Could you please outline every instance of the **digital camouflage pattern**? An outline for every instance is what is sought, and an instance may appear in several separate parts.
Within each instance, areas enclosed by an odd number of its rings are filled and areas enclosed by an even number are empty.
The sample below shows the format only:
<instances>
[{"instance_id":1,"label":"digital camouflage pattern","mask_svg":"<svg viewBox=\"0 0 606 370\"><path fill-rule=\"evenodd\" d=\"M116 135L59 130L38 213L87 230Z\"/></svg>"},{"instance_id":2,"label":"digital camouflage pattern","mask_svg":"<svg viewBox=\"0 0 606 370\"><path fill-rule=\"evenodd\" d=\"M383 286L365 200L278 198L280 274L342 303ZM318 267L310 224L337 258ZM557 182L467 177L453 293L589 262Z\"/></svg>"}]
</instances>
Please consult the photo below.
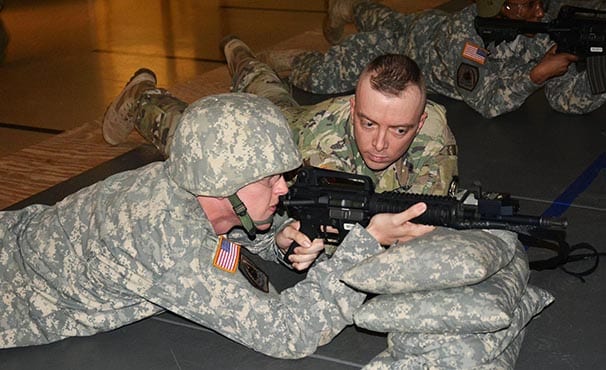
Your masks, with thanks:
<instances>
[{"instance_id":1,"label":"digital camouflage pattern","mask_svg":"<svg viewBox=\"0 0 606 370\"><path fill-rule=\"evenodd\" d=\"M438 368L458 369L471 368L475 366L491 363L509 347L514 343L518 345L515 356L509 359L509 364L506 368L513 369L521 343L516 340L534 316L538 314L553 301L553 297L545 291L529 284L526 290L514 312L514 317L510 326L495 332L472 334L423 334L393 333L388 336L388 347L391 351L392 357L400 359L413 358L421 358L427 366Z\"/></svg>"},{"instance_id":2,"label":"digital camouflage pattern","mask_svg":"<svg viewBox=\"0 0 606 370\"><path fill-rule=\"evenodd\" d=\"M426 111L428 116L423 127L412 143L404 157L381 172L372 171L366 165L356 146L352 128L350 100L355 97L348 96L329 99L314 105L300 106L290 95L288 88L268 66L258 61L254 61L247 64L240 76L234 76L234 91L245 91L266 97L280 107L287 117L305 164L322 168L369 176L373 181L377 192L397 190L419 193L445 195L454 176L458 173L456 140L447 124L445 107L431 101L427 102Z\"/></svg>"},{"instance_id":3,"label":"digital camouflage pattern","mask_svg":"<svg viewBox=\"0 0 606 370\"><path fill-rule=\"evenodd\" d=\"M298 88L315 93L340 93L354 90L358 76L368 62L381 54L396 53L407 55L417 62L426 80L428 92L444 95L464 102L485 117L494 117L519 108L530 95L541 87L530 80L529 75L531 69L538 63L553 44L545 34L532 38L520 36L510 43L502 43L498 46L484 46L482 39L475 31L473 21L477 13L476 5L472 4L458 12L448 13L434 9L412 14L400 14L382 5L371 2L363 2L354 8L355 23L359 32L330 48L326 53L306 52L294 58L290 78L291 83ZM565 75L550 80L544 84L544 92L552 108L561 112L576 113L588 113L603 105L606 100L606 94L592 95L586 73L577 71L574 64ZM474 61L463 57L462 53L466 43L489 49L488 57Z\"/></svg>"},{"instance_id":4,"label":"digital camouflage pattern","mask_svg":"<svg viewBox=\"0 0 606 370\"><path fill-rule=\"evenodd\" d=\"M426 109L428 116L422 129L403 158L379 173L371 171L365 164L356 146L351 128L350 111L350 97L333 98L312 106L301 106L293 99L288 88L270 67L263 63L253 60L242 68L233 78L232 91L249 93L264 97L279 107L286 117L293 132L293 136L306 164L341 171L367 175L373 180L378 192L396 190L418 193L445 195L454 176L458 174L456 140L447 124L445 108L429 100ZM183 110L183 103L161 88L144 93L135 109L140 118L134 127L168 157L174 128Z\"/></svg>"},{"instance_id":5,"label":"digital camouflage pattern","mask_svg":"<svg viewBox=\"0 0 606 370\"><path fill-rule=\"evenodd\" d=\"M138 169L117 174L77 192L52 206L33 205L20 210L0 212L0 348L4 348L48 343L72 336L84 336L117 328L163 311L168 310L207 327L251 348L271 356L289 358L303 357L314 352L318 346L327 343L347 325L351 324L353 313L366 298L339 281L340 275L356 263L383 249L361 226L354 228L333 257L311 268L306 280L278 294L273 290L266 294L251 285L240 272L230 273L213 266L219 239L195 197L169 177L169 162L155 162ZM254 242L243 240L245 247L264 258L278 260L273 236L284 220L278 219L267 234L258 235ZM204 146L204 142L190 143L193 150ZM253 169L259 163L260 159L248 164ZM218 140L199 136L198 140Z\"/></svg>"},{"instance_id":6,"label":"digital camouflage pattern","mask_svg":"<svg viewBox=\"0 0 606 370\"><path fill-rule=\"evenodd\" d=\"M523 246L519 243L514 256L509 264L484 280L478 283L455 288L427 290L409 293L379 295L366 303L355 313L354 320L356 325L373 331L386 332L430 333L473 333L490 332L502 329L510 325L513 317L513 312L526 288L530 273L527 256Z\"/></svg>"},{"instance_id":7,"label":"digital camouflage pattern","mask_svg":"<svg viewBox=\"0 0 606 370\"><path fill-rule=\"evenodd\" d=\"M229 93L203 98L191 104L182 115L172 142L172 147L167 164L170 175L176 183L195 195L226 197L248 184L268 176L284 173L295 169L302 164L297 148L292 139L287 121L278 108L267 99L255 95L242 93Z\"/></svg>"},{"instance_id":8,"label":"digital camouflage pattern","mask_svg":"<svg viewBox=\"0 0 606 370\"><path fill-rule=\"evenodd\" d=\"M400 294L396 292L375 296L360 307L354 315L356 325L370 330L388 332L388 348L373 359L364 369L429 369L494 368L513 369L522 343L525 329L530 320L552 302L553 298L548 292L528 284L529 270L526 252L513 233L499 230L488 231L515 247L515 254L504 267L498 269L494 274L490 273L480 282L471 282L465 286L450 288L448 284L441 286L419 286L415 292ZM417 262L414 256L408 263L393 256L392 262L377 257L387 255L383 252L365 260L343 275L342 280L349 283L348 273L363 266L369 275L373 260L382 262L374 264L374 279L381 281L388 274L390 279L398 278L404 282L411 278L405 274L401 275L392 267L399 264L410 267ZM439 275L428 269L426 273L439 278L459 274L469 265L467 259L457 260L455 255L446 254L451 263L439 264ZM461 231L450 232L455 245L473 237L458 235ZM362 289L362 291L383 293L382 289ZM425 241L427 249L440 248ZM487 234L486 231L472 230Z\"/></svg>"},{"instance_id":9,"label":"digital camouflage pattern","mask_svg":"<svg viewBox=\"0 0 606 370\"><path fill-rule=\"evenodd\" d=\"M408 356L404 358L394 358L389 348L376 356L361 370L396 370L446 369L458 370L461 367L437 366L431 366L423 357L419 356L412 357ZM525 328L505 349L505 350L491 361L470 367L475 370L513 370L519 354L525 335Z\"/></svg>"},{"instance_id":10,"label":"digital camouflage pattern","mask_svg":"<svg viewBox=\"0 0 606 370\"><path fill-rule=\"evenodd\" d=\"M446 122L445 107L430 101L426 104L427 120L402 158L380 172L373 171L367 167L356 145L352 124L350 101L354 96L345 96L331 99L309 107L305 112L301 113L296 121L290 124L305 163L312 166L369 176L375 185L375 190L379 192L395 190L414 193L446 195L454 176L458 174L456 141Z\"/></svg>"},{"instance_id":11,"label":"digital camouflage pattern","mask_svg":"<svg viewBox=\"0 0 606 370\"><path fill-rule=\"evenodd\" d=\"M406 242L400 243L360 263L345 273L342 278L346 283L362 291L379 294L393 294L459 287L480 282L506 266L511 261L516 249L517 239L514 233L501 230L457 230L436 226L435 230Z\"/></svg>"},{"instance_id":12,"label":"digital camouflage pattern","mask_svg":"<svg viewBox=\"0 0 606 370\"><path fill-rule=\"evenodd\" d=\"M136 103L132 105L130 114L137 118L135 121L135 128L146 140L154 145L162 154L166 158L168 158L176 128L181 116L189 104L175 97L165 89L156 87L157 88L144 91L139 98Z\"/></svg>"}]
</instances>

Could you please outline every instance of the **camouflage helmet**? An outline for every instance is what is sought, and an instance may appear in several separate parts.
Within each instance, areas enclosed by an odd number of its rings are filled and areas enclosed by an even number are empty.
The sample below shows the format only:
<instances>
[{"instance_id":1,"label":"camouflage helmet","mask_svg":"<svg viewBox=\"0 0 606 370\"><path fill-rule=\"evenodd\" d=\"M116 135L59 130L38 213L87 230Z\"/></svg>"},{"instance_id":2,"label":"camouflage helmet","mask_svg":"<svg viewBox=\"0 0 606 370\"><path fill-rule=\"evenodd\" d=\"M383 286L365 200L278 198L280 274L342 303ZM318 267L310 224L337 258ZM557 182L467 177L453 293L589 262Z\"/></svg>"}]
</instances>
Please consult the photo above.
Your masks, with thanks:
<instances>
[{"instance_id":1,"label":"camouflage helmet","mask_svg":"<svg viewBox=\"0 0 606 370\"><path fill-rule=\"evenodd\" d=\"M500 11L502 7L506 0L477 0L477 5L478 15L482 17L492 17L497 15Z\"/></svg>"},{"instance_id":2,"label":"camouflage helmet","mask_svg":"<svg viewBox=\"0 0 606 370\"><path fill-rule=\"evenodd\" d=\"M174 136L167 164L169 175L179 186L196 195L226 197L234 194L241 188L265 177L293 170L301 164L300 154L294 142L286 119L278 108L267 99L252 94L238 93L226 93L203 98L189 105L182 115Z\"/></svg>"}]
</instances>

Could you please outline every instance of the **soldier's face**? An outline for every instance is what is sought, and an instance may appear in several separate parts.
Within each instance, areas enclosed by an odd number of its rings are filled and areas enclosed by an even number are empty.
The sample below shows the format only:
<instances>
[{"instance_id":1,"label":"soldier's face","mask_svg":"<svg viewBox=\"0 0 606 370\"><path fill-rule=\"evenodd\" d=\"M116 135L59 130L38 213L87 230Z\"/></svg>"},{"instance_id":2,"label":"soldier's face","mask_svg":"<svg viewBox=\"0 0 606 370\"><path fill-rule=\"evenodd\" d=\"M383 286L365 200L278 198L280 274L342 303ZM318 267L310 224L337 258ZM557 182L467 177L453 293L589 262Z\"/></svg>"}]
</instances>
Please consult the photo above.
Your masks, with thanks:
<instances>
[{"instance_id":1,"label":"soldier's face","mask_svg":"<svg viewBox=\"0 0 606 370\"><path fill-rule=\"evenodd\" d=\"M534 22L540 21L544 16L543 2L540 0L507 0L504 4L501 12L506 18Z\"/></svg>"},{"instance_id":2,"label":"soldier's face","mask_svg":"<svg viewBox=\"0 0 606 370\"><path fill-rule=\"evenodd\" d=\"M270 220L276 211L280 196L285 194L289 191L287 185L282 175L274 175L263 179L245 186L238 191L237 194L247 208L249 214L253 221L257 222L261 221ZM266 230L271 226L271 222L267 221L264 225L257 225L257 229L262 230Z\"/></svg>"},{"instance_id":3,"label":"soldier's face","mask_svg":"<svg viewBox=\"0 0 606 370\"><path fill-rule=\"evenodd\" d=\"M403 156L423 125L427 115L424 111L424 101L420 90L415 87L408 88L400 96L388 95L371 88L369 76L363 76L357 89L356 96L351 98L351 114L356 144L367 166L374 171L383 170Z\"/></svg>"}]
</instances>

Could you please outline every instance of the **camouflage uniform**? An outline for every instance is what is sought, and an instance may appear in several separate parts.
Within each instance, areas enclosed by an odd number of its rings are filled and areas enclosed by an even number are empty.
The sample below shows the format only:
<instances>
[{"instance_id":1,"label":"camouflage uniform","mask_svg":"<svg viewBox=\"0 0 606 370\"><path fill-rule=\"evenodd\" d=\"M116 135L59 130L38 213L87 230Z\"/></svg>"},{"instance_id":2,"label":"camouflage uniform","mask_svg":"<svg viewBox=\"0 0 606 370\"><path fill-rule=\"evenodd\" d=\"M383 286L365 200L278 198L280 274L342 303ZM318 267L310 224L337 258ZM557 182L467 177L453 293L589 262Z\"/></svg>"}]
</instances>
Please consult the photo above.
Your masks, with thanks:
<instances>
[{"instance_id":1,"label":"camouflage uniform","mask_svg":"<svg viewBox=\"0 0 606 370\"><path fill-rule=\"evenodd\" d=\"M375 357L364 369L513 369L529 322L555 299L550 293L527 283L530 273L526 252L515 233L502 230L455 230L439 227L432 232L392 247L361 262L343 274L342 280L352 287L373 294L371 298L353 314L357 326L370 330L388 333L388 348Z\"/></svg>"},{"instance_id":2,"label":"camouflage uniform","mask_svg":"<svg viewBox=\"0 0 606 370\"><path fill-rule=\"evenodd\" d=\"M350 97L338 97L318 104L302 114L292 127L300 150L305 161L314 166L369 176L375 184L377 191L382 192L396 189L402 191L427 194L446 195L450 184L457 172L457 160L455 139L446 123L445 110L441 105L428 101L426 108L428 115L424 125L403 157L380 172L371 171L366 165L355 143L350 114Z\"/></svg>"},{"instance_id":3,"label":"camouflage uniform","mask_svg":"<svg viewBox=\"0 0 606 370\"><path fill-rule=\"evenodd\" d=\"M210 134L202 142L182 130L184 118L176 131L182 140L173 142L181 156L115 175L67 197L53 206L33 205L20 210L0 213L0 348L49 343L66 337L88 335L113 329L163 311L168 310L214 330L238 342L271 356L290 358L302 357L314 352L317 346L327 343L346 325L351 324L353 311L362 304L365 296L338 281L342 272L382 249L361 226L352 230L333 258L311 268L305 280L278 295L273 289L265 293L251 285L238 271L228 272L217 267L213 261L219 249L219 239L194 194L207 188L230 189L231 182L207 182L207 176L215 180L223 180L223 173L200 173L200 167L182 168L179 163L204 163L204 154L228 147L232 152L232 162L252 170L267 163L279 169L279 161L285 158L288 168L301 163L284 122L284 131L276 133L273 145L293 149L289 154L268 153L257 147L245 145L234 132L233 124ZM269 233L259 236L251 243L239 229L227 235L265 258L275 258L274 232L282 222L275 222ZM205 169L224 168L225 157L217 155ZM194 103L183 116L195 117L199 107ZM247 172L241 172L236 181L247 177Z\"/></svg>"},{"instance_id":4,"label":"camouflage uniform","mask_svg":"<svg viewBox=\"0 0 606 370\"><path fill-rule=\"evenodd\" d=\"M428 91L463 101L485 117L491 118L519 108L530 95L541 87L530 80L529 72L543 57L552 44L547 35L536 35L533 39L521 35L513 42L489 46L487 55L483 55L483 41L474 28L474 19L477 14L476 4L471 5L458 12L450 14L434 9L412 14L400 14L382 5L370 2L363 2L354 9L355 22L359 32L344 40L341 44L331 47L327 53L305 52L294 59L290 80L294 86L313 93L339 93L353 90L359 74L367 63L378 55L390 53L406 54L418 63L426 79ZM543 85L548 102L555 110L571 113L587 113L600 107L606 100L606 94L592 95L585 72L579 72L572 65L566 75L551 79ZM467 51L469 56L463 57L463 51Z\"/></svg>"},{"instance_id":5,"label":"camouflage uniform","mask_svg":"<svg viewBox=\"0 0 606 370\"><path fill-rule=\"evenodd\" d=\"M255 60L248 63L241 72L233 76L232 91L252 93L267 98L279 107L287 118L300 151L306 164L341 171L366 175L372 178L379 192L397 189L410 192L445 195L454 176L458 174L456 141L446 122L445 108L429 100L426 109L428 116L422 129L412 143L404 157L379 173L369 170L357 148L351 127L350 110L350 96L331 99L312 106L300 106L292 97L287 87L269 66ZM174 124L178 119L179 112L184 109L185 104L164 90L159 89L146 92L140 101L139 118L135 125L140 133L162 150L170 146L170 139Z\"/></svg>"}]
</instances>

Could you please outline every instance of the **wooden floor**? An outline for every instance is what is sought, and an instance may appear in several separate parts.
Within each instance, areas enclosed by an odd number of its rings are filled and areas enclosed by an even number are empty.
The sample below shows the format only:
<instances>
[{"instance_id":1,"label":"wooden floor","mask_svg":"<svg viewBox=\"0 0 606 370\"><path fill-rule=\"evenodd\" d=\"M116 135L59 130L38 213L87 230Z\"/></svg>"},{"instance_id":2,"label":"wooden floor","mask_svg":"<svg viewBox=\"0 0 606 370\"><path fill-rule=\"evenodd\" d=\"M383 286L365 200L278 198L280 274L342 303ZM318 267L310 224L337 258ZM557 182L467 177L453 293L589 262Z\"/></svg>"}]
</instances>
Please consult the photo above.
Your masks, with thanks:
<instances>
[{"instance_id":1,"label":"wooden floor","mask_svg":"<svg viewBox=\"0 0 606 370\"><path fill-rule=\"evenodd\" d=\"M144 141L136 134L132 134L126 143L111 148L102 140L100 122L104 110L136 69L145 66L154 70L158 76L159 84L168 88L179 97L189 102L206 95L229 91L230 79L218 46L220 39L227 34L237 34L255 50L288 48L325 49L328 45L321 35L321 23L325 10L325 1L231 0L199 2L195 0L164 1L72 0L48 0L42 3L34 0L15 0L6 4L0 15L11 37L7 59L0 69L0 197L0 210L141 145ZM421 2L406 0L392 0L385 3L404 13L449 2L445 0ZM197 24L194 15L201 16Z\"/></svg>"},{"instance_id":2,"label":"wooden floor","mask_svg":"<svg viewBox=\"0 0 606 370\"><path fill-rule=\"evenodd\" d=\"M0 193L0 210L24 199L131 150L146 142L134 131L126 142L116 146L109 146L101 136L101 115L99 118L35 144L4 156L0 158L0 189L6 189ZM171 93L188 103L201 97L229 91L231 79L226 66L223 65L212 70L193 77L189 80L170 87ZM308 31L277 44L268 49L296 47L313 48L321 50L329 46L324 40L320 30Z\"/></svg>"}]
</instances>

